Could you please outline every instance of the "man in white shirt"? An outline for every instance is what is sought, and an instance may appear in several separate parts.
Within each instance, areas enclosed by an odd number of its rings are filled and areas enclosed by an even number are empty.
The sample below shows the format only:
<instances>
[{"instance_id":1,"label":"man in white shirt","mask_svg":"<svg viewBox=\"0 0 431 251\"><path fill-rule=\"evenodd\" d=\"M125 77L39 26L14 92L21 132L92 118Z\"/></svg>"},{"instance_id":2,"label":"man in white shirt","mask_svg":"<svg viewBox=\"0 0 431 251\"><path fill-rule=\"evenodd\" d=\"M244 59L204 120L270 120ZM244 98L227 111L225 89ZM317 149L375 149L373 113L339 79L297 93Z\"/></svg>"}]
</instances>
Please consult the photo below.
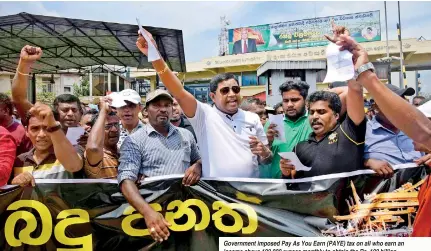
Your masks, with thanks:
<instances>
[{"instance_id":1,"label":"man in white shirt","mask_svg":"<svg viewBox=\"0 0 431 251\"><path fill-rule=\"evenodd\" d=\"M270 163L272 159L272 154L270 150L267 146L268 142L258 115L239 109L239 103L241 100L239 83L234 75L229 73L221 74L214 77L210 83L210 96L215 104L214 108L196 100L194 96L185 90L179 79L176 76L167 66L162 58L153 62L153 67L158 73L165 86L178 102L192 125L195 131L200 149L203 165L202 172L202 177L259 177L258 164L263 164ZM148 56L148 46L144 38L140 35L136 44L141 51ZM147 32L148 37L152 37L150 33ZM156 43L152 40L153 43L156 47Z\"/></svg>"}]
</instances>

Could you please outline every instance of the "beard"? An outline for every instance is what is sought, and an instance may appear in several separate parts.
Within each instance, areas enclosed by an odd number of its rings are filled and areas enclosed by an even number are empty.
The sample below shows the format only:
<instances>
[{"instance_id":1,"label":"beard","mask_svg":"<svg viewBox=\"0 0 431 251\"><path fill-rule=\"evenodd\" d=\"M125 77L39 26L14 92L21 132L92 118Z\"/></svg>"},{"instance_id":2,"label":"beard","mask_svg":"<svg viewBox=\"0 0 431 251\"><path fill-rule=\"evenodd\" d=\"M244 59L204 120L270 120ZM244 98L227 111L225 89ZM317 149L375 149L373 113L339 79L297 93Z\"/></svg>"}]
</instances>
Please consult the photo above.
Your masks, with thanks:
<instances>
[{"instance_id":1,"label":"beard","mask_svg":"<svg viewBox=\"0 0 431 251\"><path fill-rule=\"evenodd\" d=\"M289 116L286 112L285 115L289 120L295 121L299 118L304 115L306 110L305 106L303 107L302 108L302 109L293 116Z\"/></svg>"},{"instance_id":2,"label":"beard","mask_svg":"<svg viewBox=\"0 0 431 251\"><path fill-rule=\"evenodd\" d=\"M177 122L181 120L181 116L178 116L178 118L173 118L173 117L169 120L172 122Z\"/></svg>"}]
</instances>

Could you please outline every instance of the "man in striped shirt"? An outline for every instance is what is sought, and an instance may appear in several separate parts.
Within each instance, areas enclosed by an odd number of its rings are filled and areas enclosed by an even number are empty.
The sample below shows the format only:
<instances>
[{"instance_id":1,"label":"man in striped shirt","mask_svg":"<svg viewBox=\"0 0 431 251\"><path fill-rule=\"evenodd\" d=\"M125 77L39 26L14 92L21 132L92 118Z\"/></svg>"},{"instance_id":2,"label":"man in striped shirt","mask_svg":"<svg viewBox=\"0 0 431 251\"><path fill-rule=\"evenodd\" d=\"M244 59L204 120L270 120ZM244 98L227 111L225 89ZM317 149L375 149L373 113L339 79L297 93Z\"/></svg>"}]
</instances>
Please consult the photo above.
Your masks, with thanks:
<instances>
[{"instance_id":1,"label":"man in striped shirt","mask_svg":"<svg viewBox=\"0 0 431 251\"><path fill-rule=\"evenodd\" d=\"M80 145L73 146L66 137L61 127L60 123L55 120L53 113L50 107L44 104L37 103L29 110L27 134L35 148L26 153L19 155L15 161L14 168L14 177L11 183L22 186L31 185L35 185L35 179L65 179L76 178L75 174L81 170L83 166L83 149Z\"/></svg>"},{"instance_id":2,"label":"man in striped shirt","mask_svg":"<svg viewBox=\"0 0 431 251\"><path fill-rule=\"evenodd\" d=\"M114 179L117 177L118 157L117 145L120 133L119 124L120 118L113 112L109 106L113 100L108 97L100 98L100 111L97 119L91 130L87 143L85 153L85 160L84 169L87 177L94 179L104 178L109 179Z\"/></svg>"},{"instance_id":3,"label":"man in striped shirt","mask_svg":"<svg viewBox=\"0 0 431 251\"><path fill-rule=\"evenodd\" d=\"M141 177L147 177L174 174L185 174L183 180L183 184L187 186L196 183L202 175L201 158L195 141L191 132L185 129L176 127L169 122L172 115L172 108L173 100L169 93L163 90L157 90L147 94L146 104L149 122L141 129L127 137L122 145L120 152L120 165L118 169L118 181L122 192L128 201L144 218L147 226L153 238L158 241L168 240L169 232L168 228L169 224L162 215L154 211L142 197L139 192L135 182Z\"/></svg>"}]
</instances>

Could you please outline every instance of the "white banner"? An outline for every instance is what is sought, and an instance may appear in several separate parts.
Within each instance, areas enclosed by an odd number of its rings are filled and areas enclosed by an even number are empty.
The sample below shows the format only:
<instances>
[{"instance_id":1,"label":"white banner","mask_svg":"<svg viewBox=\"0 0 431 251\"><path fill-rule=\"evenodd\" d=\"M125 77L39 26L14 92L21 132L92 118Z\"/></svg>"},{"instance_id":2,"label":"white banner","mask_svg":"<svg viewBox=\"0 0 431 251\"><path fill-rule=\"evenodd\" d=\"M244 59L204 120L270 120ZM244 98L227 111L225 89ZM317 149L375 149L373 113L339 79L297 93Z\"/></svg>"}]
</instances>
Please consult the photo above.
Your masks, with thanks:
<instances>
[{"instance_id":1,"label":"white banner","mask_svg":"<svg viewBox=\"0 0 431 251\"><path fill-rule=\"evenodd\" d=\"M431 238L419 238L399 237L395 238L391 237L355 237L334 238L318 237L234 237L219 237L219 251L412 251L429 251L431 244Z\"/></svg>"}]
</instances>

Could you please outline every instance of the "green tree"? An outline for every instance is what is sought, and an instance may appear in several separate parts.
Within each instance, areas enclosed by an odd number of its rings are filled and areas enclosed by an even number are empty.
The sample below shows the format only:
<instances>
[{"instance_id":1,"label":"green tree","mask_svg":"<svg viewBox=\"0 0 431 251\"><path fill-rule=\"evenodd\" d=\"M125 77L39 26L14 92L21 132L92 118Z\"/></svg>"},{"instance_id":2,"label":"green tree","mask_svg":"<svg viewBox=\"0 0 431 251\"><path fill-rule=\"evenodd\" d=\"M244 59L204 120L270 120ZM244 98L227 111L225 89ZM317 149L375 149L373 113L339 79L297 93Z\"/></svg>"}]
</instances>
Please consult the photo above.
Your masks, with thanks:
<instances>
[{"instance_id":1,"label":"green tree","mask_svg":"<svg viewBox=\"0 0 431 251\"><path fill-rule=\"evenodd\" d=\"M41 102L48 105L52 105L53 102L56 96L54 92L52 92L48 91L48 84L40 83L36 83L36 101Z\"/></svg>"},{"instance_id":2,"label":"green tree","mask_svg":"<svg viewBox=\"0 0 431 251\"><path fill-rule=\"evenodd\" d=\"M84 76L82 79L80 84L79 85L75 83L73 85L73 91L75 96L80 97L84 96L88 96L90 95L89 86L89 78L88 76Z\"/></svg>"}]
</instances>

